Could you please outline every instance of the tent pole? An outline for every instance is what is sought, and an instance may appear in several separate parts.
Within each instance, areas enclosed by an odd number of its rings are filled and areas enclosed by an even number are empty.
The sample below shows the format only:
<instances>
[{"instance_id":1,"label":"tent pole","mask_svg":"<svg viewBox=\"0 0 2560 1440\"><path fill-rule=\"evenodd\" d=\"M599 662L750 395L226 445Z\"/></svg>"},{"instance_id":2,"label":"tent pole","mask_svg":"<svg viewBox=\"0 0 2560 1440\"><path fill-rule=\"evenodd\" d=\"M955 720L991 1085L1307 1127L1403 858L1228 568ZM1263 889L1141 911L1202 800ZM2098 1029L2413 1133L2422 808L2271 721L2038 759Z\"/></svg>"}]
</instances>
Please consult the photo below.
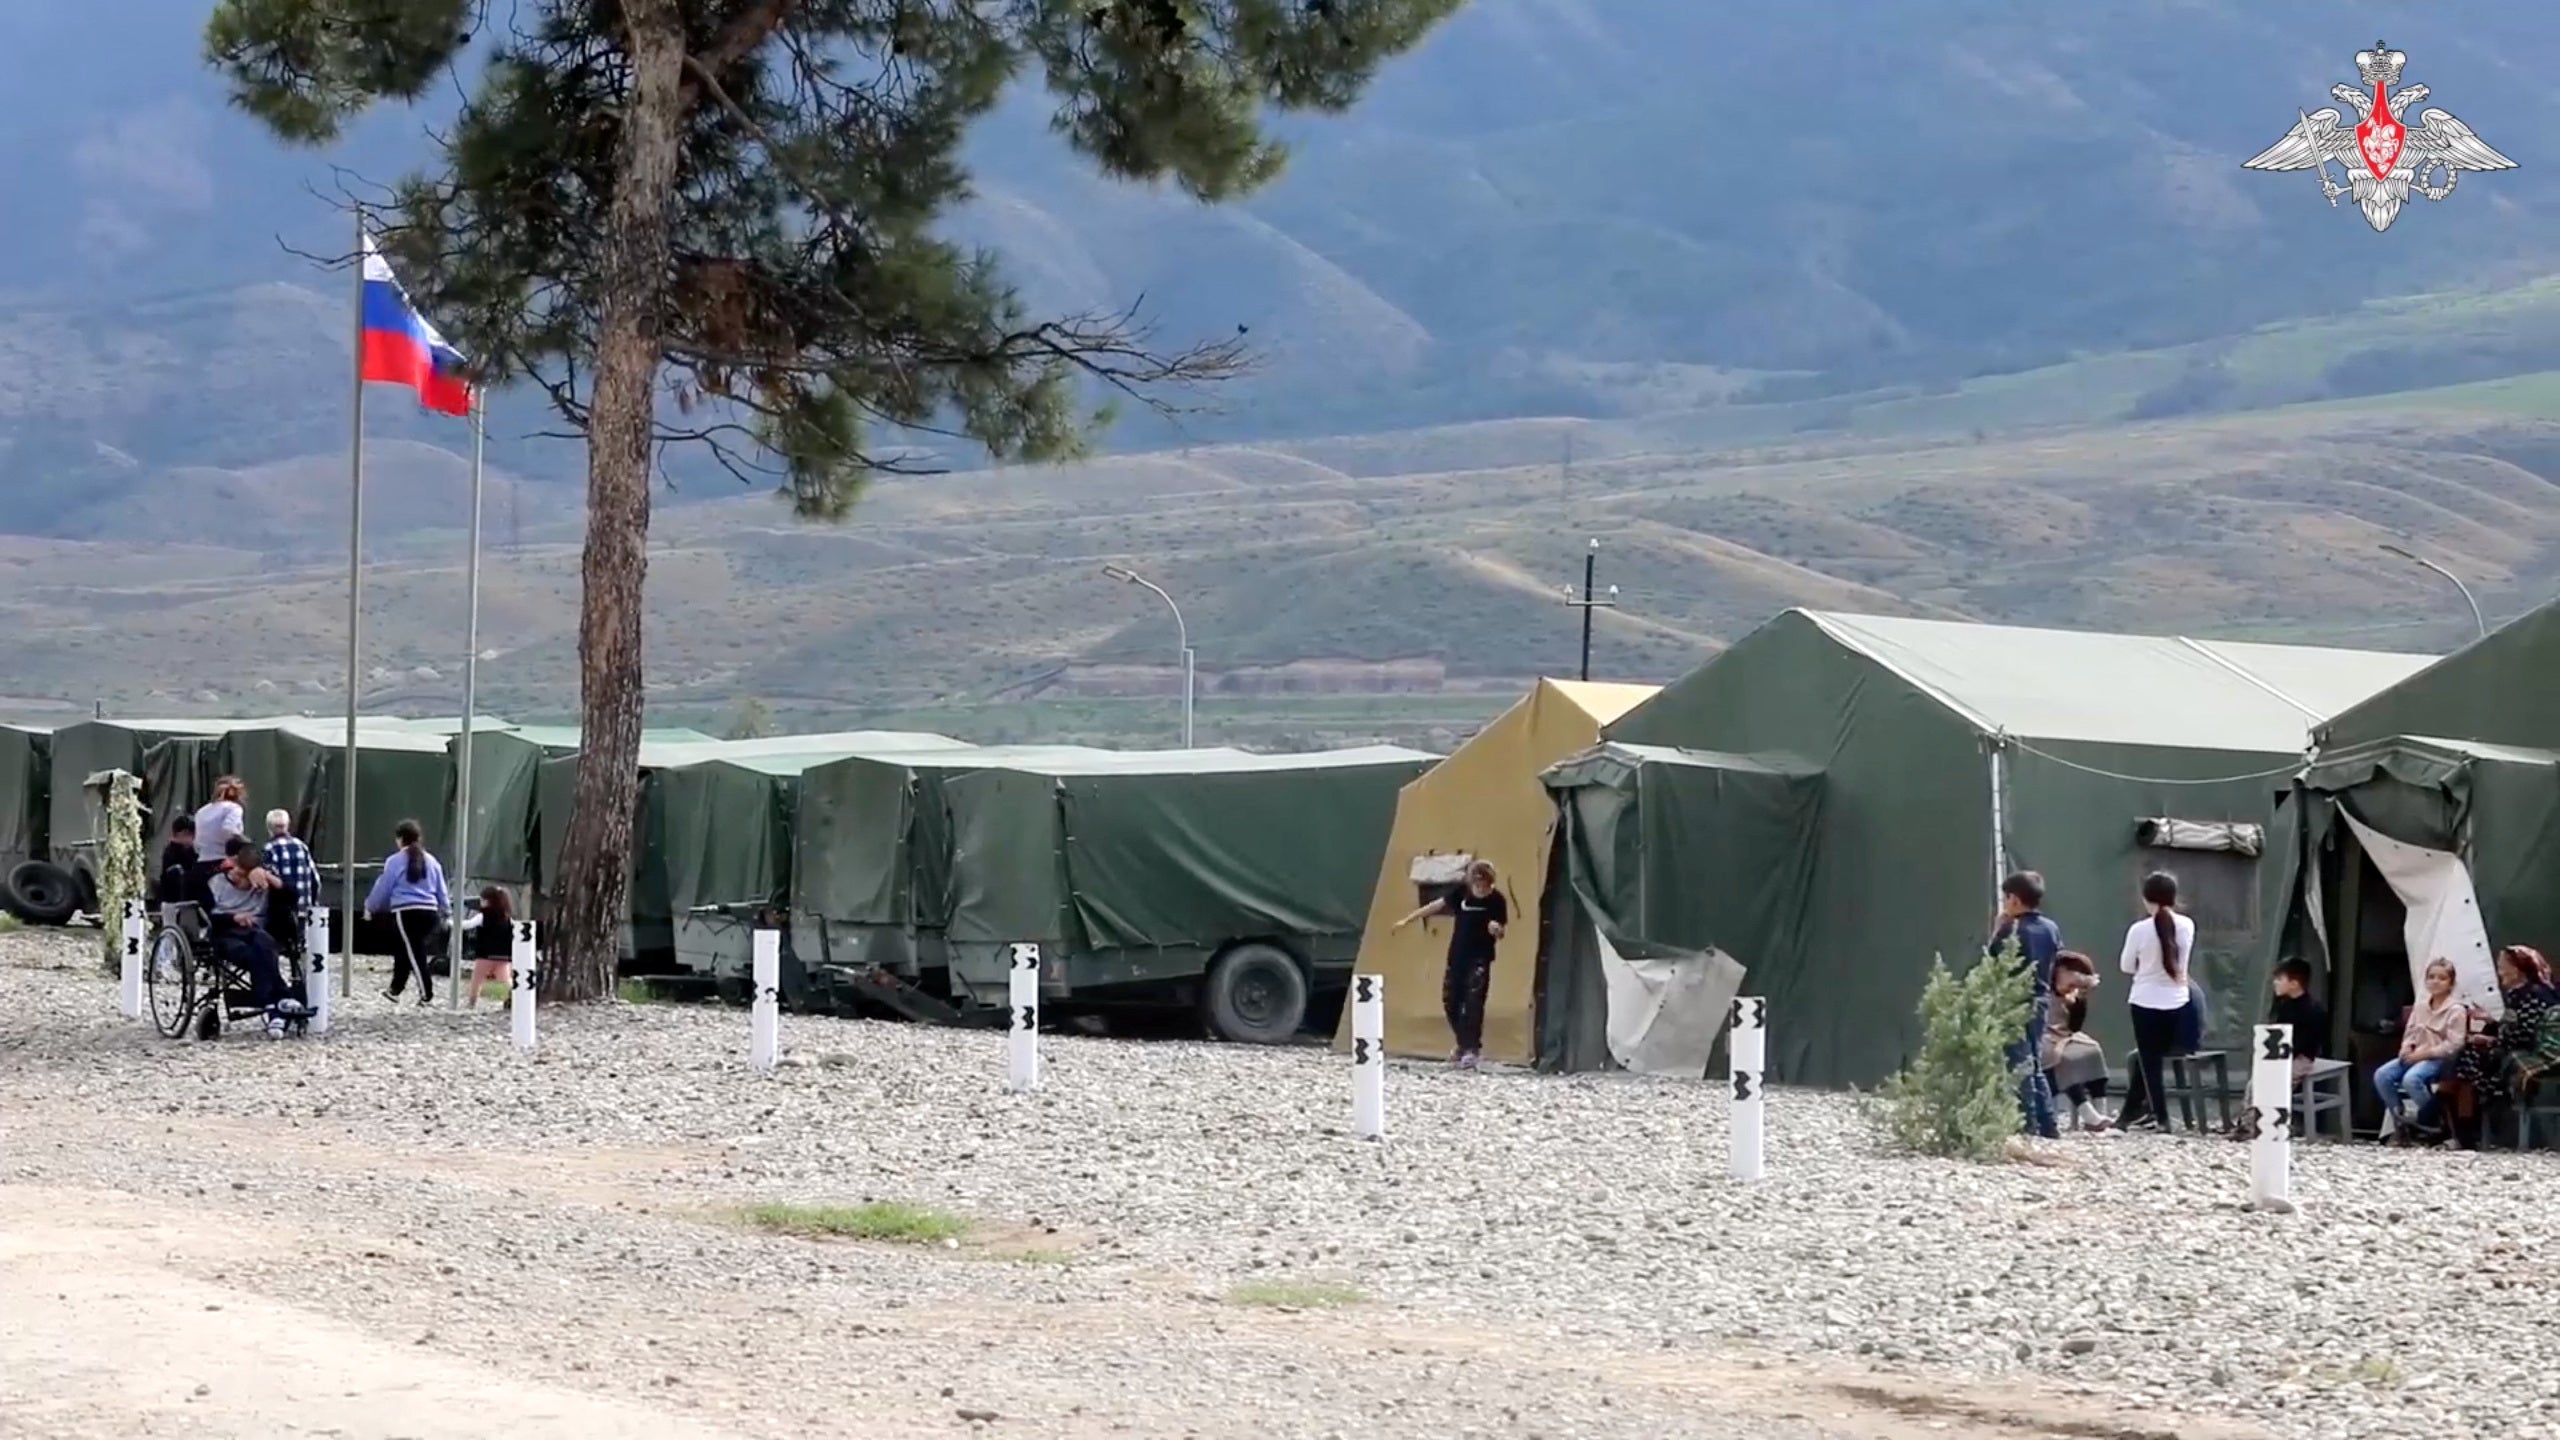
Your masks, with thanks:
<instances>
[{"instance_id":1,"label":"tent pole","mask_svg":"<svg viewBox=\"0 0 2560 1440\"><path fill-rule=\"evenodd\" d=\"M1990 795L1990 827L1993 894L1998 896L2002 884L2010 873L2005 838L2005 783L2003 759L2005 736L1990 736L1987 752Z\"/></svg>"}]
</instances>

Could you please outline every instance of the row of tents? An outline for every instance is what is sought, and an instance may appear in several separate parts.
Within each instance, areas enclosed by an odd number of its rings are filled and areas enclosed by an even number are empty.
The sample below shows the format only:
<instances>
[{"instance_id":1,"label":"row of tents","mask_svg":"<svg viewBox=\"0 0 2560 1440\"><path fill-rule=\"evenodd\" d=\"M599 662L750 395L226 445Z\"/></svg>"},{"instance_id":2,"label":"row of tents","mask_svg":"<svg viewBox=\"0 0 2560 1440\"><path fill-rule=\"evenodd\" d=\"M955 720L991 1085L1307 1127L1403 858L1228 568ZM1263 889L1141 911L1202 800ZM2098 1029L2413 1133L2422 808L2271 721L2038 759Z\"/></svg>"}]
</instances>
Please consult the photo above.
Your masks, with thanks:
<instances>
[{"instance_id":1,"label":"row of tents","mask_svg":"<svg viewBox=\"0 0 2560 1440\"><path fill-rule=\"evenodd\" d=\"M1516 921L1492 983L1485 1056L1567 1070L1622 1068L1697 1075L1712 1062L1729 1000L1743 985L1771 1002L1770 1076L1817 1086L1873 1085L1898 1068L1918 1046L1917 998L1936 956L1960 968L1982 952L2001 876L2016 868L2042 871L2066 944L2093 954L2108 982L2094 1024L2111 1051L2130 1043L2115 963L2143 875L2164 868L2181 877L2213 1034L2224 1043L2261 1014L2267 972L2281 954L2303 954L2348 995L2361 972L2379 991L2370 1004L2338 1007L2343 1027L2396 1018L2410 970L2334 959L2314 930L2343 887L2332 878L2354 833L2329 817L2380 814L2377 785L2393 786L2394 826L2420 844L2494 846L2498 900L2480 896L2492 926L2532 935L2553 902L2540 836L2560 837L2560 792L2543 802L2553 765L2477 744L2559 743L2560 692L2524 699L2534 668L2494 656L2538 633L2560 646L2560 622L2541 616L2439 664L2429 656L1788 611L1660 692L1546 683L1407 791L1379 876L1359 968L1387 975L1389 1050L1418 1057L1445 1054L1451 1039L1438 1007L1445 927L1390 928L1469 856L1495 859ZM2386 738L2425 724L2462 742Z\"/></svg>"},{"instance_id":2,"label":"row of tents","mask_svg":"<svg viewBox=\"0 0 2560 1440\"><path fill-rule=\"evenodd\" d=\"M974 746L945 736L870 732L735 742L657 731L644 740L628 955L742 987L753 924L788 916L786 987L799 1004L882 999L935 1018L999 1002L1012 945L1038 943L1052 996L1196 1000L1234 1038L1273 1038L1356 968L1387 975L1389 1050L1436 1057L1451 1045L1439 995L1446 923L1394 930L1394 920L1456 884L1473 858L1495 862L1514 914L1490 994L1485 1055L1544 1067L1701 1073L1739 988L1770 999L1772 1078L1827 1087L1876 1083L1916 1048L1916 998L1935 956L1960 965L1979 954L2000 875L2039 869L2066 942L2111 965L2146 872L2175 871L2194 920L2211 1032L2224 1043L2255 1018L2278 958L2311 960L2335 1015L2334 1054L2382 1041L2430 957L2455 958L2475 999L2489 989L2489 937L2543 944L2560 924L2560 686L2560 611L2543 609L2448 657L1788 611L1667 688L1543 682L1446 760L1389 748L1300 756ZM336 724L97 721L51 733L0 730L0 858L76 866L96 827L80 778L111 767L143 774L156 826L224 771L249 778L254 809L282 796L328 861L340 807ZM472 881L515 885L541 910L574 780L576 733L486 722L472 730ZM384 720L363 725L358 828L379 847L397 817L448 815L460 723ZM2121 1002L2093 1007L2102 1040L2127 1043Z\"/></svg>"},{"instance_id":3,"label":"row of tents","mask_svg":"<svg viewBox=\"0 0 2560 1440\"><path fill-rule=\"evenodd\" d=\"M933 1019L1002 1006L1015 945L1039 945L1047 994L1078 1006L1193 1004L1229 1039L1283 1040L1345 986L1398 790L1436 757L1390 746L1270 757L1229 749L1123 752L1077 747L980 747L938 734L869 731L725 741L680 729L643 735L623 949L628 970L696 975L744 996L759 924L787 928L783 989L795 1005L878 1005ZM106 774L138 775L153 835L209 799L216 777L235 774L247 785L251 818L282 807L320 859L325 904L337 905L346 796L344 724L303 719L196 721L97 719L51 732L9 729L0 757L1 873L22 916L56 923L95 905ZM359 887L368 882L401 818L420 819L436 842L449 830L469 748L469 855L447 862L463 890L505 885L538 922L549 909L576 783L578 732L482 718L466 732L460 720L359 720L355 792Z\"/></svg>"}]
</instances>

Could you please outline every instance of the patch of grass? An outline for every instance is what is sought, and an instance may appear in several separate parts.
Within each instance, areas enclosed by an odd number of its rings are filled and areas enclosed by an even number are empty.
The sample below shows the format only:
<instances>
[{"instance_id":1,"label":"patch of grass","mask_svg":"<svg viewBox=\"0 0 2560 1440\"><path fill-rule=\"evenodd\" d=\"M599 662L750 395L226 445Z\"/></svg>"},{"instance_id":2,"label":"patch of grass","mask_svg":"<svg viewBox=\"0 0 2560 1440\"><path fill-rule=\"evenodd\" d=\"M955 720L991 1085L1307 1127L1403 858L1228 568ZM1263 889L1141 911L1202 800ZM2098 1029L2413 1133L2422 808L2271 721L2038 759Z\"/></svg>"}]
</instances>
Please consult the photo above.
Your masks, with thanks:
<instances>
[{"instance_id":1,"label":"patch of grass","mask_svg":"<svg viewBox=\"0 0 2560 1440\"><path fill-rule=\"evenodd\" d=\"M774 1233L927 1245L962 1238L970 1228L966 1218L925 1207L897 1202L868 1202L857 1205L814 1205L767 1201L747 1207L740 1213L747 1224Z\"/></svg>"},{"instance_id":2,"label":"patch of grass","mask_svg":"<svg viewBox=\"0 0 2560 1440\"><path fill-rule=\"evenodd\" d=\"M1295 1309L1337 1308L1363 1303L1367 1297L1356 1287L1338 1282L1320 1281L1254 1280L1237 1283L1224 1294L1225 1302L1232 1305Z\"/></svg>"},{"instance_id":3,"label":"patch of grass","mask_svg":"<svg viewBox=\"0 0 2560 1440\"><path fill-rule=\"evenodd\" d=\"M15 932L25 928L23 923L16 915L0 910L0 934Z\"/></svg>"},{"instance_id":4,"label":"patch of grass","mask_svg":"<svg viewBox=\"0 0 2560 1440\"><path fill-rule=\"evenodd\" d=\"M624 1003L636 1004L669 1003L675 996L655 982L643 979L623 979L617 985L617 998Z\"/></svg>"}]
</instances>

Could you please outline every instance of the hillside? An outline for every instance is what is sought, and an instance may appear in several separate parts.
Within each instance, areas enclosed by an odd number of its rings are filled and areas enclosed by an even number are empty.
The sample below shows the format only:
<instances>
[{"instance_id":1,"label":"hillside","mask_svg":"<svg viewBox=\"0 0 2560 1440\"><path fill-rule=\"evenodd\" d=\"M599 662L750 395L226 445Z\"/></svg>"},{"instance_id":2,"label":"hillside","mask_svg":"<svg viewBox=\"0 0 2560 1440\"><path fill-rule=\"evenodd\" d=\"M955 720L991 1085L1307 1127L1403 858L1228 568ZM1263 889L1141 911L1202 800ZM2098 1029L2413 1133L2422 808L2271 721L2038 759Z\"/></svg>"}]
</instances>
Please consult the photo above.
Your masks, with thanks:
<instances>
[{"instance_id":1,"label":"hillside","mask_svg":"<svg viewBox=\"0 0 2560 1440\"><path fill-rule=\"evenodd\" d=\"M1852 398L1900 386L1927 391L2139 350L2170 358L2164 374L2128 368L2113 418L2370 392L2560 368L2560 327L2549 305L2418 346L2388 323L2338 331L2305 392L2255 396L2217 367L2215 347L2266 324L2338 316L2395 296L2515 287L2560 272L2560 171L2533 148L2560 118L2545 77L2560 60L2560 12L2521 0L2480 0L2450 18L2331 0L2202 0L2170 7L2067 7L2008 0L1917 6L1838 0L1734 11L1684 0L1476 0L1345 116L1291 121L1293 168L1253 203L1224 211L1090 178L1048 137L1038 96L1025 92L975 139L981 200L950 222L954 234L999 248L1032 301L1061 311L1142 301L1169 344L1249 326L1265 368L1175 424L1135 415L1116 437L1129 447L1378 432L1529 415L1651 421L1649 445L1752 443L1833 429ZM51 502L12 522L70 536L108 531L126 489L155 469L253 466L343 446L347 341L338 283L290 252L346 249L325 193L394 174L418 154L420 116L384 115L327 155L285 152L229 112L194 56L205 0L127 0L115 46L98 45L77 8L16 5L0 16L0 82L23 120L0 139L14 198L0 269L0 481ZM2410 77L2523 162L2376 236L2321 202L2308 177L2246 174L2237 166L2338 81L2377 26L2412 55ZM517 438L545 422L521 399L500 407L493 455L532 479L574 475L575 449ZM1783 430L1738 435L1719 410L1737 395L1793 407ZM425 440L438 432L384 396L375 433ZM678 456L686 496L728 492Z\"/></svg>"},{"instance_id":2,"label":"hillside","mask_svg":"<svg viewBox=\"0 0 2560 1440\"><path fill-rule=\"evenodd\" d=\"M1116 459L1071 471L1009 470L883 485L852 525L810 529L759 498L692 505L661 517L649 574L651 703L668 718L717 721L744 697L760 697L789 723L917 720L989 738L1161 735L1175 694L1171 625L1153 598L1099 574L1106 559L1128 559L1180 597L1199 653L1208 733L1262 739L1453 736L1533 674L1572 672L1578 628L1556 591L1579 574L1583 536L1602 539L1602 582L1621 585L1623 609L1599 617L1595 675L1667 680L1787 605L2426 650L2464 639L2468 616L2443 583L2375 550L2397 538L2461 569L2494 615L2513 614L2560 587L2560 423L2517 413L2552 414L2556 382L2465 387L2389 401L2017 436L1627 454L1577 463L1354 474L1317 446L1210 447ZM328 547L265 557L213 541L105 543L20 538L0 547L0 615L13 635L11 712L35 720L81 711L333 709L342 653L343 573ZM485 704L529 717L572 709L576 533L562 516L494 528L484 606ZM370 703L447 711L456 704L463 594L457 533L420 530L375 544L367 591ZM261 483L316 487L295 505L328 519L341 479L325 467L280 466Z\"/></svg>"}]
</instances>

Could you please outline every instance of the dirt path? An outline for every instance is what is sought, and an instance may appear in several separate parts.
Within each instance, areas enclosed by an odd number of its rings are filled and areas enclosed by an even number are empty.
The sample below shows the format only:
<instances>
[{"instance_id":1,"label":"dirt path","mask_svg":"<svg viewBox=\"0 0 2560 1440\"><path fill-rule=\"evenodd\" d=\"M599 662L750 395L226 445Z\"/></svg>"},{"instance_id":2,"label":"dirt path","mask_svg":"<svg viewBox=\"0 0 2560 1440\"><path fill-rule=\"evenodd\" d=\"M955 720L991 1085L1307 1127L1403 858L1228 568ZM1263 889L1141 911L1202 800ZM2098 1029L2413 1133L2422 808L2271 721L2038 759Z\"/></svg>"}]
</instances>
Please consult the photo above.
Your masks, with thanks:
<instances>
[{"instance_id":1,"label":"dirt path","mask_svg":"<svg viewBox=\"0 0 2560 1440\"><path fill-rule=\"evenodd\" d=\"M474 1363L424 1347L392 1345L358 1327L233 1285L209 1283L172 1258L193 1249L173 1226L99 1218L105 1195L0 1186L0 1415L16 1433L80 1440L140 1434L216 1437L389 1436L450 1440L500 1433L532 1440L572 1440L610 1434L626 1440L723 1440L734 1433L639 1406L509 1377L503 1364Z\"/></svg>"}]
</instances>

